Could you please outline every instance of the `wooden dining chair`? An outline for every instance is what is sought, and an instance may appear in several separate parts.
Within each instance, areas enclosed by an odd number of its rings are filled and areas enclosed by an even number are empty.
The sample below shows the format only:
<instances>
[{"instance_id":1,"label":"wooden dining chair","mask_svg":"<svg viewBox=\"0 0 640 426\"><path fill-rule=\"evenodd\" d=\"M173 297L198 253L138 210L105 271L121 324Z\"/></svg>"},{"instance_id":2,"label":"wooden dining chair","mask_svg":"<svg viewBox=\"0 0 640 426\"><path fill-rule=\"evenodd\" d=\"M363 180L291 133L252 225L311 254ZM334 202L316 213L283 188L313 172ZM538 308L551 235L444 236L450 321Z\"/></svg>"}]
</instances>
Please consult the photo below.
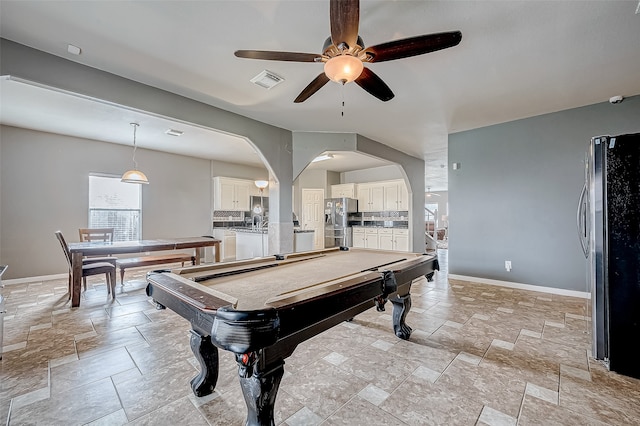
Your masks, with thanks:
<instances>
[{"instance_id":1,"label":"wooden dining chair","mask_svg":"<svg viewBox=\"0 0 640 426\"><path fill-rule=\"evenodd\" d=\"M84 280L86 277L105 273L108 293L112 295L112 299L115 299L116 273L115 258L113 258L113 262L97 261L98 258L92 258L88 259L84 259L82 267L82 276ZM69 297L71 297L72 269L71 254L65 239L60 231L56 231L55 234L62 248L69 267L68 279ZM86 290L86 281L85 283L85 292Z\"/></svg>"},{"instance_id":2,"label":"wooden dining chair","mask_svg":"<svg viewBox=\"0 0 640 426\"><path fill-rule=\"evenodd\" d=\"M79 234L80 242L90 242L94 241L103 242L113 242L115 229L113 228L79 228ZM115 268L117 258L114 257L110 256L86 256L82 259L84 264L105 262L112 263ZM83 286L86 292L86 277L83 276Z\"/></svg>"},{"instance_id":3,"label":"wooden dining chair","mask_svg":"<svg viewBox=\"0 0 640 426\"><path fill-rule=\"evenodd\" d=\"M107 242L113 242L114 234L114 228L79 228L79 232L80 242L100 241Z\"/></svg>"}]
</instances>

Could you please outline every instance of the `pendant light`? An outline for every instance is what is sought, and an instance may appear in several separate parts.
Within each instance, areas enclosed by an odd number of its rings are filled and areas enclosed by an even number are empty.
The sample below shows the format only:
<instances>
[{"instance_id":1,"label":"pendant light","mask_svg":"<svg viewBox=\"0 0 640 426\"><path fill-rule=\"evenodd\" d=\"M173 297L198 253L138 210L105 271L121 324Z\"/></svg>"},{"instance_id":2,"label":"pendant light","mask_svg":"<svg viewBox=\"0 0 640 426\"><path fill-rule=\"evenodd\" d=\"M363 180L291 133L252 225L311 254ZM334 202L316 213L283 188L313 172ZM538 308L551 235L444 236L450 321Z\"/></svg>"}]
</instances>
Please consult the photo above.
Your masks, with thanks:
<instances>
[{"instance_id":1,"label":"pendant light","mask_svg":"<svg viewBox=\"0 0 640 426\"><path fill-rule=\"evenodd\" d=\"M133 169L125 172L122 176L121 181L127 183L146 184L150 184L145 174L137 169L137 163L135 157L137 147L136 142L136 131L139 124L137 123L130 123L134 130L133 133Z\"/></svg>"}]
</instances>

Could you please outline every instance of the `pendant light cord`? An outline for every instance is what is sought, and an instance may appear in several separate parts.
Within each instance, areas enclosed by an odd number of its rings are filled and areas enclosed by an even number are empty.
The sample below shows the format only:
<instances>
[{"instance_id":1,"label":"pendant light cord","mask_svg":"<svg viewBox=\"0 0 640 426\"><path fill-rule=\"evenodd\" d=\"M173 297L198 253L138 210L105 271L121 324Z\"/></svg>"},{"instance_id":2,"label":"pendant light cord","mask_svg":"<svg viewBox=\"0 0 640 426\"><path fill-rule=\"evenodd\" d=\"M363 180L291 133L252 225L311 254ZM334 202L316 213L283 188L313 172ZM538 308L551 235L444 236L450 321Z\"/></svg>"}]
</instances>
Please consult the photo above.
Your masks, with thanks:
<instances>
[{"instance_id":1,"label":"pendant light cord","mask_svg":"<svg viewBox=\"0 0 640 426\"><path fill-rule=\"evenodd\" d=\"M137 127L140 125L137 123L130 123L133 127L134 128L133 139L133 148L134 146L133 153L133 158L134 170L137 170L137 163L135 159L136 152L137 148L136 139L136 135Z\"/></svg>"}]
</instances>

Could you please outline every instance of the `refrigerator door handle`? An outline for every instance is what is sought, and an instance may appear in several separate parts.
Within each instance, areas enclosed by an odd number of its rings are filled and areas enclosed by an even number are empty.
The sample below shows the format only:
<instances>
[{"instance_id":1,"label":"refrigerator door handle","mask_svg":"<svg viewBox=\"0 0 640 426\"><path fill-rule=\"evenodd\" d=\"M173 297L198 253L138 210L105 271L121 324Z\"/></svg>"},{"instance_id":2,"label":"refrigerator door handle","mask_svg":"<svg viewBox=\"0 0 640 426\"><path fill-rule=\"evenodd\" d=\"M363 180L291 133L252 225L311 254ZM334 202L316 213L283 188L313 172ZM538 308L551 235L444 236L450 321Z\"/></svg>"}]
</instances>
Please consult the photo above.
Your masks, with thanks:
<instances>
[{"instance_id":1,"label":"refrigerator door handle","mask_svg":"<svg viewBox=\"0 0 640 426\"><path fill-rule=\"evenodd\" d=\"M589 238L587 234L588 227L587 224L587 205L586 201L587 191L587 184L585 183L582 190L579 198L579 202L577 212L577 219L576 217L578 235L581 247L586 258L588 258L589 252Z\"/></svg>"}]
</instances>

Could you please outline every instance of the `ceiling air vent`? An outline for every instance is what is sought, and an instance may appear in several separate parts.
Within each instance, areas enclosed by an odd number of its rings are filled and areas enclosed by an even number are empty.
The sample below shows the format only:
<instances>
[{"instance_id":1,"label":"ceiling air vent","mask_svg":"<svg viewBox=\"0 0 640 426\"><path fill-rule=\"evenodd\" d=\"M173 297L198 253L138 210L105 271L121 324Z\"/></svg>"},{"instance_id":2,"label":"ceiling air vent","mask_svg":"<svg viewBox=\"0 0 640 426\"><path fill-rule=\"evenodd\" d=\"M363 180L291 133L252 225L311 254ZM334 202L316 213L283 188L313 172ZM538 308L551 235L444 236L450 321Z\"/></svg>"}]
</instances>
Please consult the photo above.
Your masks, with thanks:
<instances>
[{"instance_id":1,"label":"ceiling air vent","mask_svg":"<svg viewBox=\"0 0 640 426\"><path fill-rule=\"evenodd\" d=\"M284 81L283 78L267 70L263 70L260 74L250 80L253 83L264 88L269 89Z\"/></svg>"}]
</instances>

